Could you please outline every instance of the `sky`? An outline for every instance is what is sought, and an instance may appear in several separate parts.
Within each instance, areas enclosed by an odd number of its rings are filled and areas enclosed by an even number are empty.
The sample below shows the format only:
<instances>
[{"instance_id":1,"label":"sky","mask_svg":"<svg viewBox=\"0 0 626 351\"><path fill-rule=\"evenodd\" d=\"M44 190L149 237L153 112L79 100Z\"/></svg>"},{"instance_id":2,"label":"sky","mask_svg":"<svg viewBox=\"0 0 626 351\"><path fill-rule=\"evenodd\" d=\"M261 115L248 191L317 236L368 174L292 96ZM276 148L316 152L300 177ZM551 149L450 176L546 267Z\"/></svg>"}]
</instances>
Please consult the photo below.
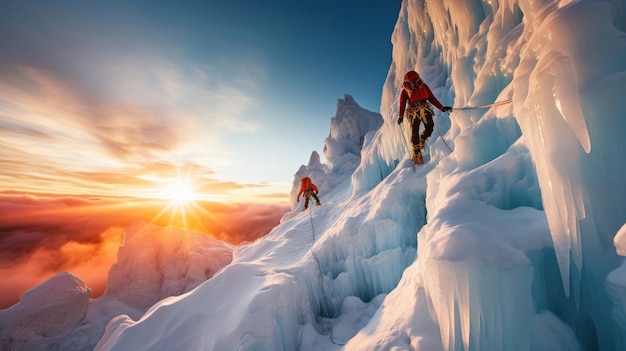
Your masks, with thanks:
<instances>
[{"instance_id":1,"label":"sky","mask_svg":"<svg viewBox=\"0 0 626 351\"><path fill-rule=\"evenodd\" d=\"M59 271L92 272L82 276L97 294L103 291L108 267L115 261L115 249L121 242L125 225L138 220L196 230L234 244L255 239L269 231L286 211L295 172L316 150L321 156L338 100L350 93L362 107L379 112L381 91L391 60L391 36L402 1L303 1L299 2L243 0L179 1L22 1L0 0L0 206L0 248L9 253L0 259L0 269L8 274L3 289L3 306L15 302L20 293Z\"/></svg>"},{"instance_id":2,"label":"sky","mask_svg":"<svg viewBox=\"0 0 626 351\"><path fill-rule=\"evenodd\" d=\"M362 107L379 112L382 88L391 60L391 37L401 1L299 1L295 7L292 1L95 1L87 3L72 1L0 1L0 19L0 131L1 189L43 193L151 197L164 197L179 179L198 196L212 201L286 201L296 169L307 162L312 151L322 152L337 100L350 93ZM268 162L280 154L280 162Z\"/></svg>"}]
</instances>

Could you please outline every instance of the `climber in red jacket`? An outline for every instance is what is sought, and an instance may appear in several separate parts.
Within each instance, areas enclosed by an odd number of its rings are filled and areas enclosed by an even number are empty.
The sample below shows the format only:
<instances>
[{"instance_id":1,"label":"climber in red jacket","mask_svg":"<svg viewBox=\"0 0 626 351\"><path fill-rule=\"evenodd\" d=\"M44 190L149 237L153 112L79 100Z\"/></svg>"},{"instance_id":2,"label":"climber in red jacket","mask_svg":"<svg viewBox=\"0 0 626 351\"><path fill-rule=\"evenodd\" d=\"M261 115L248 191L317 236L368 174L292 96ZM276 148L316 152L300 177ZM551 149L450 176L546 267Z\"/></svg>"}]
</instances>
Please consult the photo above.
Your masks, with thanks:
<instances>
[{"instance_id":1,"label":"climber in red jacket","mask_svg":"<svg viewBox=\"0 0 626 351\"><path fill-rule=\"evenodd\" d=\"M317 186L313 183L309 177L305 177L301 179L301 184L299 192L297 196L297 202L299 202L301 194L304 194L305 203L304 206L303 211L308 208L309 199L311 196L315 199L317 207L318 206L322 205L317 195L319 192Z\"/></svg>"},{"instance_id":2,"label":"climber in red jacket","mask_svg":"<svg viewBox=\"0 0 626 351\"><path fill-rule=\"evenodd\" d=\"M453 109L448 106L443 106L433 94L427 84L422 81L418 73L414 71L410 71L405 74L404 79L403 88L400 95L399 104L399 112L398 125L402 123L407 102L409 106L406 110L409 120L411 128L411 140L413 147L413 163L422 164L423 160L421 152L433 131L434 125L432 104L443 112L449 112ZM419 132L420 122L424 122L424 130L420 136Z\"/></svg>"}]
</instances>

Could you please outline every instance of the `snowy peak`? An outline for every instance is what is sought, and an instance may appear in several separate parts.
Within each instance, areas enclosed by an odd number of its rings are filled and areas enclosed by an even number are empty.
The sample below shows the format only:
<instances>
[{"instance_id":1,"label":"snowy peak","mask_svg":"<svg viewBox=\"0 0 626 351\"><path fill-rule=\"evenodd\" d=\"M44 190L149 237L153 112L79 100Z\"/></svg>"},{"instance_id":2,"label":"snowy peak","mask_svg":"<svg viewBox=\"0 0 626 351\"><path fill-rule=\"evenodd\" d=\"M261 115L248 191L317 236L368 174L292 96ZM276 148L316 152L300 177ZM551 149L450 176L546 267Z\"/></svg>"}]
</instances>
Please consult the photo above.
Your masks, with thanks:
<instances>
[{"instance_id":1,"label":"snowy peak","mask_svg":"<svg viewBox=\"0 0 626 351\"><path fill-rule=\"evenodd\" d=\"M319 188L321 196L331 192L333 188L348 178L361 162L361 154L367 135L372 134L379 129L383 122L382 116L360 107L351 95L346 94L343 99L338 99L336 113L331 119L329 136L325 140L324 155L328 164L322 164L318 153L313 151L307 165L301 167L294 176L293 185L291 193L293 208L297 207L296 198L300 184L300 179L304 177L310 177Z\"/></svg>"},{"instance_id":2,"label":"snowy peak","mask_svg":"<svg viewBox=\"0 0 626 351\"><path fill-rule=\"evenodd\" d=\"M358 164L365 137L368 133L379 129L383 122L382 115L367 110L358 105L352 96L346 94L343 99L338 100L336 112L335 116L331 118L329 138L328 136L325 140L324 154L332 173L347 174L353 172Z\"/></svg>"},{"instance_id":3,"label":"snowy peak","mask_svg":"<svg viewBox=\"0 0 626 351\"><path fill-rule=\"evenodd\" d=\"M68 272L64 272L56 275L22 294L19 302L8 309L0 311L0 341L2 349L21 350L34 349L41 345L47 344L49 338L54 338L73 330L85 316L90 302L91 290L80 279Z\"/></svg>"},{"instance_id":4,"label":"snowy peak","mask_svg":"<svg viewBox=\"0 0 626 351\"><path fill-rule=\"evenodd\" d=\"M203 234L190 232L173 226L162 228L153 224L142 222L137 222L125 228L124 243L118 250L118 261L110 268L105 295L124 301L129 305L141 308L148 308L158 301L169 296L177 296L194 288L213 276L215 272L231 262L233 246L217 240Z\"/></svg>"}]
</instances>

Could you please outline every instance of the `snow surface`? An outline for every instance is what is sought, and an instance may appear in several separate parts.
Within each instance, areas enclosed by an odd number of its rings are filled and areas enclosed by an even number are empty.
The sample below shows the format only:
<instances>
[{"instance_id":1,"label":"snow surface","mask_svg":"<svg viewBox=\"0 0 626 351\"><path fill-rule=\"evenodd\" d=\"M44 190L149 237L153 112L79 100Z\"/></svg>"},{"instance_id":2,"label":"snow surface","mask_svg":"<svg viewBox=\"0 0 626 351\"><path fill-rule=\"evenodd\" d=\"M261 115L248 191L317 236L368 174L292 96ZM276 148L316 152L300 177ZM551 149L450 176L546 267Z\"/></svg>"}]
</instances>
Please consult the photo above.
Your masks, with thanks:
<instances>
[{"instance_id":1,"label":"snow surface","mask_svg":"<svg viewBox=\"0 0 626 351\"><path fill-rule=\"evenodd\" d=\"M339 101L324 154L330 164L322 164L317 152L296 172L292 192L293 208L265 238L233 250L233 261L208 280L184 295L165 298L151 307L143 316L120 315L111 320L95 350L588 350L626 350L626 238L626 160L621 153L626 149L626 98L626 7L623 0L599 1L504 0L500 1L404 0L393 36L393 59L382 93L382 125L348 96ZM449 115L437 113L435 131L426 149L426 164L414 169L407 153L408 130L397 125L397 102L404 73L415 68L445 106L478 106L512 98L512 103L488 109L459 110ZM303 211L295 199L299 179L308 174L319 187L322 206Z\"/></svg>"}]
</instances>

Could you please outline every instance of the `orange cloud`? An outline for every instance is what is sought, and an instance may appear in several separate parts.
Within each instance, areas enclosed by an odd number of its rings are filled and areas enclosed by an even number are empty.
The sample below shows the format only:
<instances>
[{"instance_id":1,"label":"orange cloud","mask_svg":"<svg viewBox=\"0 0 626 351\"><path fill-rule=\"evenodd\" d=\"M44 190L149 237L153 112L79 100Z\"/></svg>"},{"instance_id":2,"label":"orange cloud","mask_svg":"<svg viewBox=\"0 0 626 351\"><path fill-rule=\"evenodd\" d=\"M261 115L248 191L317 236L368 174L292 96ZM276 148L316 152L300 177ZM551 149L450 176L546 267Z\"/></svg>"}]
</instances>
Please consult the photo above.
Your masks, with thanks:
<instances>
[{"instance_id":1,"label":"orange cloud","mask_svg":"<svg viewBox=\"0 0 626 351\"><path fill-rule=\"evenodd\" d=\"M116 262L117 250L122 241L123 235L123 229L118 227L111 227L103 232L94 242L86 242L70 241L60 246L39 246L28 254L20 255L13 254L13 260L0 262L0 273L3 277L0 287L0 308L5 308L17 302L17 297L26 290L42 282L55 274L65 271L69 271L78 276L93 290L93 298L101 295L105 290L108 271L111 265Z\"/></svg>"},{"instance_id":2,"label":"orange cloud","mask_svg":"<svg viewBox=\"0 0 626 351\"><path fill-rule=\"evenodd\" d=\"M3 215L0 222L0 273L4 277L0 282L0 308L6 308L18 301L18 296L27 289L62 271L70 271L82 279L93 289L95 298L103 293L109 267L115 262L117 249L122 240L123 230L128 224L138 220L150 222L163 226L174 224L180 226L180 214L163 213L168 204L164 201L126 197L70 196L43 194L22 194L4 191L0 193L0 211ZM227 204L202 201L187 209L187 229L208 234L221 240L234 244L253 241L266 234L279 223L281 217L288 209L288 204Z\"/></svg>"}]
</instances>

